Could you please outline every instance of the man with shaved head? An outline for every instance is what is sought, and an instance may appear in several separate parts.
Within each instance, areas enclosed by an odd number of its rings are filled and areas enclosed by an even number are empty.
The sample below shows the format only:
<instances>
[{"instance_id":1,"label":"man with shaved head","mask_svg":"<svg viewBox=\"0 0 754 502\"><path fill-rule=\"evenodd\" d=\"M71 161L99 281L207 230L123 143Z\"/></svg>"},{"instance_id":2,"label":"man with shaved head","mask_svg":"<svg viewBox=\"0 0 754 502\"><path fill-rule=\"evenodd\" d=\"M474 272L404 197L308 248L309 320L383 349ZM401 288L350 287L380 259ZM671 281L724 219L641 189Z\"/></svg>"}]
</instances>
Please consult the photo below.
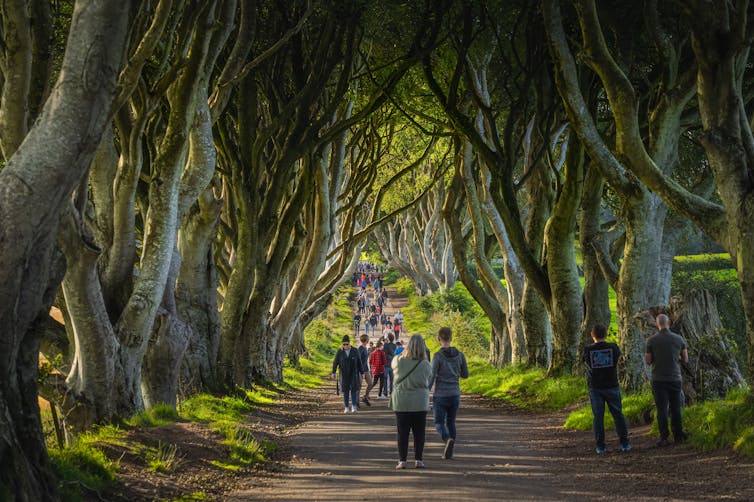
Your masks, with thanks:
<instances>
[{"instance_id":1,"label":"man with shaved head","mask_svg":"<svg viewBox=\"0 0 754 502\"><path fill-rule=\"evenodd\" d=\"M670 330L670 321L667 315L661 314L655 318L659 333L650 337L646 342L645 359L647 364L651 366L652 372L652 389L657 410L658 425L660 436L657 446L669 446L668 413L669 408L674 442L683 442L687 437L682 428L682 417L681 413L683 394L680 362L688 363L688 354L685 340L679 335Z\"/></svg>"}]
</instances>

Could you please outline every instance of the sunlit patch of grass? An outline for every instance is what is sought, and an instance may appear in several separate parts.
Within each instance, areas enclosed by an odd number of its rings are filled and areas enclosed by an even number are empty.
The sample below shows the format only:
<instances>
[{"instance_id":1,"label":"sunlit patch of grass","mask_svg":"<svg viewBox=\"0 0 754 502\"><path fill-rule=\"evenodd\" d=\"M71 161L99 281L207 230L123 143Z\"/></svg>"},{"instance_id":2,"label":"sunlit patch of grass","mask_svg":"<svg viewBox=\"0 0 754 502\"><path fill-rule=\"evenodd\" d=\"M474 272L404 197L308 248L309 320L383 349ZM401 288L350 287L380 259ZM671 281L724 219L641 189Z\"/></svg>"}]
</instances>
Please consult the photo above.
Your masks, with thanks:
<instances>
[{"instance_id":1,"label":"sunlit patch of grass","mask_svg":"<svg viewBox=\"0 0 754 502\"><path fill-rule=\"evenodd\" d=\"M210 460L210 464L215 466L221 469L227 470L233 472L238 472L243 468L239 465L230 463L226 463L218 460Z\"/></svg>"},{"instance_id":2,"label":"sunlit patch of grass","mask_svg":"<svg viewBox=\"0 0 754 502\"><path fill-rule=\"evenodd\" d=\"M629 425L641 425L649 423L653 420L654 404L652 393L648 391L639 393L624 395L622 400L623 408L623 412ZM593 416L590 404L588 402L568 415L563 427L579 430L591 430L593 425ZM612 416L606 408L604 421L606 429L614 428L614 422Z\"/></svg>"},{"instance_id":3,"label":"sunlit patch of grass","mask_svg":"<svg viewBox=\"0 0 754 502\"><path fill-rule=\"evenodd\" d=\"M461 389L465 392L479 394L504 401L525 409L544 411L549 410L558 410L583 400L586 395L586 386L583 378L571 376L559 377L548 376L545 370L540 368L529 368L522 366L510 366L502 368L495 368L486 361L480 359L470 360L470 378L461 381Z\"/></svg>"},{"instance_id":4,"label":"sunlit patch of grass","mask_svg":"<svg viewBox=\"0 0 754 502\"><path fill-rule=\"evenodd\" d=\"M195 502L204 501L209 499L206 493L202 491L198 491L190 494L184 495L178 498L172 500L172 502Z\"/></svg>"},{"instance_id":5,"label":"sunlit patch of grass","mask_svg":"<svg viewBox=\"0 0 754 502\"><path fill-rule=\"evenodd\" d=\"M754 451L754 398L749 390L742 389L730 391L725 399L713 400L700 403L685 408L683 414L684 428L690 435L690 442L695 446L705 450L709 450L724 447L734 447L739 453L751 455Z\"/></svg>"},{"instance_id":6,"label":"sunlit patch of grass","mask_svg":"<svg viewBox=\"0 0 754 502\"><path fill-rule=\"evenodd\" d=\"M62 500L73 501L83 501L94 492L98 492L113 485L118 467L118 463L109 459L102 451L91 444L77 441L63 449L54 449L49 451L49 456L58 477Z\"/></svg>"},{"instance_id":7,"label":"sunlit patch of grass","mask_svg":"<svg viewBox=\"0 0 754 502\"><path fill-rule=\"evenodd\" d=\"M180 459L178 455L178 448L176 444L168 443L162 443L160 440L157 447L147 452L146 458L149 471L153 472L170 473L178 466Z\"/></svg>"},{"instance_id":8,"label":"sunlit patch of grass","mask_svg":"<svg viewBox=\"0 0 754 502\"><path fill-rule=\"evenodd\" d=\"M124 422L131 426L150 427L154 427L177 422L180 418L176 409L169 405L163 403L159 403L151 409L142 411L133 416Z\"/></svg>"},{"instance_id":9,"label":"sunlit patch of grass","mask_svg":"<svg viewBox=\"0 0 754 502\"><path fill-rule=\"evenodd\" d=\"M275 448L274 443L267 441L258 441L255 437L252 431L240 425L231 428L226 431L226 440L222 443L228 447L231 459L236 462L243 465L248 465L256 463L265 462L268 456Z\"/></svg>"},{"instance_id":10,"label":"sunlit patch of grass","mask_svg":"<svg viewBox=\"0 0 754 502\"><path fill-rule=\"evenodd\" d=\"M181 404L180 409L180 415L187 420L203 422L233 421L237 422L242 420L243 414L252 411L253 408L249 402L238 397L230 396L219 397L208 394L199 394L190 398Z\"/></svg>"}]
</instances>

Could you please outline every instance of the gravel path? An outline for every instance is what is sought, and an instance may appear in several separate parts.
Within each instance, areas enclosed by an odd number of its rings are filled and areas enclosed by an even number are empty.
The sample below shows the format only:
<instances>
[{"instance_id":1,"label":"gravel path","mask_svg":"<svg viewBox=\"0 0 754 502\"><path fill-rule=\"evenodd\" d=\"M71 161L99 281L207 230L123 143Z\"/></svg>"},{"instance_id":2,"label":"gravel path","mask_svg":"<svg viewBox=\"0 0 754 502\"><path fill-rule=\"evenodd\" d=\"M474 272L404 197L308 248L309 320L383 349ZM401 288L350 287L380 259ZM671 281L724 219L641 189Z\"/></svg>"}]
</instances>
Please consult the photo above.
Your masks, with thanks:
<instances>
[{"instance_id":1,"label":"gravel path","mask_svg":"<svg viewBox=\"0 0 754 502\"><path fill-rule=\"evenodd\" d=\"M652 437L646 435L646 428L631 431L634 450L628 453L610 451L604 457L593 454L591 433L570 431L561 428L562 416L529 414L505 408L483 399L465 396L458 422L459 434L455 457L451 460L441 460L442 445L428 416L425 468L400 471L394 469L397 459L393 414L384 401L372 400L373 406L352 414L343 414L341 403L328 386L325 404L319 404L318 417L302 424L291 436L287 450L289 459L282 472L256 479L254 484L227 494L225 500L239 501L256 500L427 500L442 501L523 500L754 500L754 463L737 457L726 451L703 453L684 447L656 448ZM617 440L607 446L617 450Z\"/></svg>"}]
</instances>

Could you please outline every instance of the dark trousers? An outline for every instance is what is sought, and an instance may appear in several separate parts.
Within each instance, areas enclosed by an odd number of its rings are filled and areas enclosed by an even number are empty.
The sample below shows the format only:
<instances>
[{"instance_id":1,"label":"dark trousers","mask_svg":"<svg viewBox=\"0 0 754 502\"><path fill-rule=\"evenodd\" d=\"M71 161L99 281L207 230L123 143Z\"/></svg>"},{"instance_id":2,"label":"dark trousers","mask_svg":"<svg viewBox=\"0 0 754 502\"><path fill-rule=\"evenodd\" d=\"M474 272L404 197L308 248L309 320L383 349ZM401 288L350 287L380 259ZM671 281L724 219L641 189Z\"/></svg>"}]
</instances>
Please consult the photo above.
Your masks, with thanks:
<instances>
[{"instance_id":1,"label":"dark trousers","mask_svg":"<svg viewBox=\"0 0 754 502\"><path fill-rule=\"evenodd\" d=\"M619 387L603 389L590 388L589 393L590 401L593 413L593 423L596 445L599 448L605 448L605 437L604 418L605 406L606 404L614 420L616 432L619 438L622 448L628 445L628 436L626 419L622 412L622 400Z\"/></svg>"},{"instance_id":2,"label":"dark trousers","mask_svg":"<svg viewBox=\"0 0 754 502\"><path fill-rule=\"evenodd\" d=\"M441 436L444 442L451 438L456 440L456 418L458 410L460 406L460 396L452 396L440 397L434 396L434 418L435 428Z\"/></svg>"},{"instance_id":3,"label":"dark trousers","mask_svg":"<svg viewBox=\"0 0 754 502\"><path fill-rule=\"evenodd\" d=\"M678 440L684 436L682 424L682 383L679 381L652 381L652 389L657 410L657 414L658 426L661 438L667 439L669 435L668 424L668 409L669 407L672 429L674 438Z\"/></svg>"},{"instance_id":4,"label":"dark trousers","mask_svg":"<svg viewBox=\"0 0 754 502\"><path fill-rule=\"evenodd\" d=\"M384 384L384 373L381 374L373 375L373 379L371 383L369 383L366 389L365 393L365 397L368 398L370 392L373 387L378 386L378 395L382 395Z\"/></svg>"},{"instance_id":5,"label":"dark trousers","mask_svg":"<svg viewBox=\"0 0 754 502\"><path fill-rule=\"evenodd\" d=\"M397 437L399 456L399 461L407 461L408 449L409 432L412 431L414 440L414 454L415 460L423 460L423 451L425 442L426 411L419 412L396 412L397 433Z\"/></svg>"}]
</instances>

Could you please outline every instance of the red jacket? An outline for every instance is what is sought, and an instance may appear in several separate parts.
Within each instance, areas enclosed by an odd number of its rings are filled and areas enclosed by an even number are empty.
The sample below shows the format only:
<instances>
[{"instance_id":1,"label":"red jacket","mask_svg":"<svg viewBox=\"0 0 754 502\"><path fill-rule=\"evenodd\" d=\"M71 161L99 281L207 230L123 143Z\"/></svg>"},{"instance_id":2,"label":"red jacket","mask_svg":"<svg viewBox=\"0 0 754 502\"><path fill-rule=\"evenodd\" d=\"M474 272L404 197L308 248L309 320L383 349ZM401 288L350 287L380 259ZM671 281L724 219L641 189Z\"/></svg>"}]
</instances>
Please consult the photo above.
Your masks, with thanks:
<instances>
[{"instance_id":1,"label":"red jacket","mask_svg":"<svg viewBox=\"0 0 754 502\"><path fill-rule=\"evenodd\" d=\"M371 367L371 371L373 376L384 374L385 367L387 360L385 352L381 349L376 349L370 354L369 358L369 362Z\"/></svg>"}]
</instances>

